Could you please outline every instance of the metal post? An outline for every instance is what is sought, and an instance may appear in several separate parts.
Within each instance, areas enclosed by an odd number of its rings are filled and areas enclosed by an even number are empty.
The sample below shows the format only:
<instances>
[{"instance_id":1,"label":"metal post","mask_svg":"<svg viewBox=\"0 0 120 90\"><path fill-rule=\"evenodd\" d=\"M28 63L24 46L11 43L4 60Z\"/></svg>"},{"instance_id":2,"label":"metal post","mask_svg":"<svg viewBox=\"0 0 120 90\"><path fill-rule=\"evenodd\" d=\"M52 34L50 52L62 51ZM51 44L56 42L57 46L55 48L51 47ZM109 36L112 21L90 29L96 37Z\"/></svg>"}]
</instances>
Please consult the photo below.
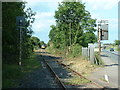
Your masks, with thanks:
<instances>
[{"instance_id":1,"label":"metal post","mask_svg":"<svg viewBox=\"0 0 120 90\"><path fill-rule=\"evenodd\" d=\"M21 26L19 27L20 29L20 50L19 59L19 63L20 67L22 63L21 62L22 57L21 59L22 54L21 56L22 53L22 49L21 46L22 42L21 39L22 41L21 32Z\"/></svg>"},{"instance_id":2,"label":"metal post","mask_svg":"<svg viewBox=\"0 0 120 90\"><path fill-rule=\"evenodd\" d=\"M21 64L22 66L21 60L22 62L22 28L25 28L25 17L23 16L17 16L16 19L16 24L20 31L19 30L20 34L19 39L20 37L19 41L20 39L20 44L19 51L20 49L19 56L19 62L18 63L20 67L20 69L22 69Z\"/></svg>"}]
</instances>

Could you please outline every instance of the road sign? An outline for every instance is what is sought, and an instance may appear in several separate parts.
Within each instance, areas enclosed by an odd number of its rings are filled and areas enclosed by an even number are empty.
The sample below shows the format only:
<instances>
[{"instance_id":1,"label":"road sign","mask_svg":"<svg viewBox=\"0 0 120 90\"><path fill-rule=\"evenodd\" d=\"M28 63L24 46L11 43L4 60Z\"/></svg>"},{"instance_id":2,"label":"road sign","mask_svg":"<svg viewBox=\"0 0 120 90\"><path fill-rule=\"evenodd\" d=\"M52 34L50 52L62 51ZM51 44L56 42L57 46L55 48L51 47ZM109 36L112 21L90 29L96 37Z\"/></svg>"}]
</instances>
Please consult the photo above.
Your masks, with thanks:
<instances>
[{"instance_id":1,"label":"road sign","mask_svg":"<svg viewBox=\"0 0 120 90\"><path fill-rule=\"evenodd\" d=\"M102 34L101 32L102 36L101 34L101 40L108 40L108 24L105 24L101 25Z\"/></svg>"},{"instance_id":2,"label":"road sign","mask_svg":"<svg viewBox=\"0 0 120 90\"><path fill-rule=\"evenodd\" d=\"M25 26L25 17L23 16L17 16L16 19L16 25L19 26Z\"/></svg>"},{"instance_id":3,"label":"road sign","mask_svg":"<svg viewBox=\"0 0 120 90\"><path fill-rule=\"evenodd\" d=\"M98 20L98 40L99 50L99 54L100 56L101 48L101 42L99 41L104 40L108 40L108 20Z\"/></svg>"},{"instance_id":4,"label":"road sign","mask_svg":"<svg viewBox=\"0 0 120 90\"><path fill-rule=\"evenodd\" d=\"M108 40L108 31L102 30L101 40Z\"/></svg>"},{"instance_id":5,"label":"road sign","mask_svg":"<svg viewBox=\"0 0 120 90\"><path fill-rule=\"evenodd\" d=\"M101 24L101 29L107 31L108 31L108 24L103 24L102 26Z\"/></svg>"},{"instance_id":6,"label":"road sign","mask_svg":"<svg viewBox=\"0 0 120 90\"><path fill-rule=\"evenodd\" d=\"M108 24L102 24L99 29L100 29L99 31L98 29L98 37L99 35L100 34L100 40L108 40ZM100 31L100 33L99 32Z\"/></svg>"}]
</instances>

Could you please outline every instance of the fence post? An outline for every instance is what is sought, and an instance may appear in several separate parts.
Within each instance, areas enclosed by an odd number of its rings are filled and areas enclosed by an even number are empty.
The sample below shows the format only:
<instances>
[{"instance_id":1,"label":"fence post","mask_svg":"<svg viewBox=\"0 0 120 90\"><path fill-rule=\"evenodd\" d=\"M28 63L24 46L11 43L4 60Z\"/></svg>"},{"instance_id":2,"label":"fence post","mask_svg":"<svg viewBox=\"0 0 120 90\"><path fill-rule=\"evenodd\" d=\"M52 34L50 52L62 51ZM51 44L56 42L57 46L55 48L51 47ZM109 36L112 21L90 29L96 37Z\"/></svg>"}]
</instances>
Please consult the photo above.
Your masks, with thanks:
<instances>
[{"instance_id":1,"label":"fence post","mask_svg":"<svg viewBox=\"0 0 120 90\"><path fill-rule=\"evenodd\" d=\"M94 63L94 46L90 46L90 59L91 63L95 64Z\"/></svg>"},{"instance_id":2,"label":"fence post","mask_svg":"<svg viewBox=\"0 0 120 90\"><path fill-rule=\"evenodd\" d=\"M87 59L91 61L90 62L94 64L94 58L95 60L94 55L95 57L94 52L94 45L89 45L87 49L87 47L82 47L82 56L89 58Z\"/></svg>"},{"instance_id":3,"label":"fence post","mask_svg":"<svg viewBox=\"0 0 120 90\"><path fill-rule=\"evenodd\" d=\"M90 60L90 47L88 45L88 60Z\"/></svg>"},{"instance_id":4,"label":"fence post","mask_svg":"<svg viewBox=\"0 0 120 90\"><path fill-rule=\"evenodd\" d=\"M82 47L82 56L87 57L88 57L88 48L86 47Z\"/></svg>"}]
</instances>

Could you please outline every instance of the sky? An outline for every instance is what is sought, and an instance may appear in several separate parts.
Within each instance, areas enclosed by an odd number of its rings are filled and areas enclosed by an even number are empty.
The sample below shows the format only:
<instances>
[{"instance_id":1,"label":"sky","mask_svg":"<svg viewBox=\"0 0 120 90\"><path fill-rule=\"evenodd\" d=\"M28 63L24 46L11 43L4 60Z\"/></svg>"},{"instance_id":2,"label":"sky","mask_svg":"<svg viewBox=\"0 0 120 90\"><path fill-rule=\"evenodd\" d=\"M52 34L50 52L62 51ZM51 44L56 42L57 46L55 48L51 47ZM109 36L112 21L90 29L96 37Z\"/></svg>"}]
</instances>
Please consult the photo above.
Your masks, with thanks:
<instances>
[{"instance_id":1,"label":"sky","mask_svg":"<svg viewBox=\"0 0 120 90\"><path fill-rule=\"evenodd\" d=\"M35 22L33 23L32 28L34 32L33 35L34 36L38 37L40 40L45 42L46 44L49 41L49 37L48 36L51 28L49 27L54 24L55 26L55 17L54 19L55 10L57 10L58 6L58 2L61 2L62 0L33 0L29 1L31 0L24 0L27 1L27 8L29 7L34 11L36 12L35 18ZM82 3L85 3L86 9L86 10L90 12L91 16L93 19L102 20L108 20L109 27L108 28L108 40L103 40L100 42L107 43L113 43L115 39L116 41L118 38L118 1L120 0L82 0ZM97 32L94 33L97 35Z\"/></svg>"}]
</instances>

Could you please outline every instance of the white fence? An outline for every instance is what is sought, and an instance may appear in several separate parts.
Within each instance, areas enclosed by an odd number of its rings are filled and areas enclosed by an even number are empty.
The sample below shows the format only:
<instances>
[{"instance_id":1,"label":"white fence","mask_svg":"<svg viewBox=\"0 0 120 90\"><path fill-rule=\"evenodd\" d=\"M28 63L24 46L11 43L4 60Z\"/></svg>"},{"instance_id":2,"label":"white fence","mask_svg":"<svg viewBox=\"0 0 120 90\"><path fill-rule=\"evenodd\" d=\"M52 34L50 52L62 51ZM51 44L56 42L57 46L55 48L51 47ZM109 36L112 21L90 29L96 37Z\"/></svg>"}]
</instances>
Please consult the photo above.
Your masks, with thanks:
<instances>
[{"instance_id":1,"label":"white fence","mask_svg":"<svg viewBox=\"0 0 120 90\"><path fill-rule=\"evenodd\" d=\"M88 48L86 47L82 47L82 56L86 57L87 59L91 61L91 63L94 63L95 56L94 53L94 46L89 46Z\"/></svg>"}]
</instances>

